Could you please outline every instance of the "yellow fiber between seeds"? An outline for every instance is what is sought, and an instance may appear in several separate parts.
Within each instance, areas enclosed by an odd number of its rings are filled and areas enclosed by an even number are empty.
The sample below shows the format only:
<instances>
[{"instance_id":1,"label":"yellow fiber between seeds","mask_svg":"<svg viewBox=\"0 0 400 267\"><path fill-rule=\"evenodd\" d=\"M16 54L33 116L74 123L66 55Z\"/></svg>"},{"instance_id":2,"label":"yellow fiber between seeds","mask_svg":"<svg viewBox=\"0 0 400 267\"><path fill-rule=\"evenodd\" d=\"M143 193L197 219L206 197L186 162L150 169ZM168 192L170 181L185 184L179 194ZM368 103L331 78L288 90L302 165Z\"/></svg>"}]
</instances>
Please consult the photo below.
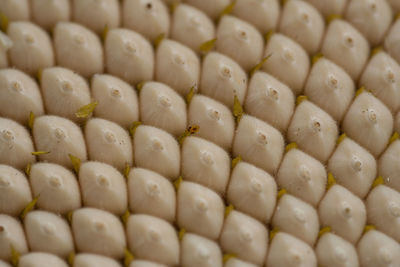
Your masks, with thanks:
<instances>
[{"instance_id":1,"label":"yellow fiber between seeds","mask_svg":"<svg viewBox=\"0 0 400 267\"><path fill-rule=\"evenodd\" d=\"M51 153L48 151L34 151L36 152L31 152L32 155L41 155Z\"/></svg>"},{"instance_id":2,"label":"yellow fiber between seeds","mask_svg":"<svg viewBox=\"0 0 400 267\"><path fill-rule=\"evenodd\" d=\"M21 254L16 250L12 244L10 244L11 256L11 264L15 267L17 267L19 265L19 261Z\"/></svg>"},{"instance_id":3,"label":"yellow fiber between seeds","mask_svg":"<svg viewBox=\"0 0 400 267\"><path fill-rule=\"evenodd\" d=\"M336 180L333 175L333 174L329 172L328 174L327 185L327 190L329 190L332 186L336 184Z\"/></svg>"},{"instance_id":4,"label":"yellow fiber between seeds","mask_svg":"<svg viewBox=\"0 0 400 267\"><path fill-rule=\"evenodd\" d=\"M173 183L176 190L178 191L181 184L183 180L182 176L179 176L178 179L176 179Z\"/></svg>"},{"instance_id":5,"label":"yellow fiber between seeds","mask_svg":"<svg viewBox=\"0 0 400 267\"><path fill-rule=\"evenodd\" d=\"M375 230L377 228L373 225L367 225L364 227L363 234L371 230Z\"/></svg>"},{"instance_id":6,"label":"yellow fiber between seeds","mask_svg":"<svg viewBox=\"0 0 400 267\"><path fill-rule=\"evenodd\" d=\"M383 50L382 46L376 46L378 47L374 47L371 51L370 56L371 58L375 55Z\"/></svg>"},{"instance_id":7,"label":"yellow fiber between seeds","mask_svg":"<svg viewBox=\"0 0 400 267\"><path fill-rule=\"evenodd\" d=\"M337 145L341 143L347 136L344 132L343 134L341 134L337 140L336 144L337 142Z\"/></svg>"},{"instance_id":8,"label":"yellow fiber between seeds","mask_svg":"<svg viewBox=\"0 0 400 267\"><path fill-rule=\"evenodd\" d=\"M393 132L395 133L390 137L389 141L389 145L393 143L395 141L399 139L399 134L397 132Z\"/></svg>"},{"instance_id":9,"label":"yellow fiber between seeds","mask_svg":"<svg viewBox=\"0 0 400 267\"><path fill-rule=\"evenodd\" d=\"M101 37L102 41L104 42L106 39L109 31L109 27L108 24L106 24L102 32Z\"/></svg>"},{"instance_id":10,"label":"yellow fiber between seeds","mask_svg":"<svg viewBox=\"0 0 400 267\"><path fill-rule=\"evenodd\" d=\"M72 154L68 154L69 157L74 169L76 173L77 174L78 174L80 169L81 161L78 157L73 156Z\"/></svg>"},{"instance_id":11,"label":"yellow fiber between seeds","mask_svg":"<svg viewBox=\"0 0 400 267\"><path fill-rule=\"evenodd\" d=\"M7 31L8 26L9 22L9 21L8 17L4 14L0 12L0 27L1 31L2 31L6 33Z\"/></svg>"},{"instance_id":12,"label":"yellow fiber between seeds","mask_svg":"<svg viewBox=\"0 0 400 267\"><path fill-rule=\"evenodd\" d=\"M128 220L130 216L130 212L131 211L127 210L125 212L121 217L121 219L124 225L126 225Z\"/></svg>"},{"instance_id":13,"label":"yellow fiber between seeds","mask_svg":"<svg viewBox=\"0 0 400 267\"><path fill-rule=\"evenodd\" d=\"M181 228L179 232L178 231L178 236L179 240L182 240L184 235L186 232L185 228Z\"/></svg>"},{"instance_id":14,"label":"yellow fiber between seeds","mask_svg":"<svg viewBox=\"0 0 400 267\"><path fill-rule=\"evenodd\" d=\"M98 102L96 101L93 102L83 106L80 108L78 110L75 114L76 117L79 118L87 118L91 115L98 104Z\"/></svg>"},{"instance_id":15,"label":"yellow fiber between seeds","mask_svg":"<svg viewBox=\"0 0 400 267\"><path fill-rule=\"evenodd\" d=\"M274 33L274 32L275 31L271 30L269 31L264 35L264 39L265 43L267 43L271 37Z\"/></svg>"},{"instance_id":16,"label":"yellow fiber between seeds","mask_svg":"<svg viewBox=\"0 0 400 267\"><path fill-rule=\"evenodd\" d=\"M29 115L28 125L31 130L33 129L34 119L35 121L35 116L33 112L31 111Z\"/></svg>"},{"instance_id":17,"label":"yellow fiber between seeds","mask_svg":"<svg viewBox=\"0 0 400 267\"><path fill-rule=\"evenodd\" d=\"M73 252L72 252L68 255L67 260L68 263L70 267L71 265L71 267L74 266L75 257L75 253Z\"/></svg>"},{"instance_id":18,"label":"yellow fiber between seeds","mask_svg":"<svg viewBox=\"0 0 400 267\"><path fill-rule=\"evenodd\" d=\"M124 173L124 177L127 178L129 174L130 170L130 165L127 163L125 163Z\"/></svg>"},{"instance_id":19,"label":"yellow fiber between seeds","mask_svg":"<svg viewBox=\"0 0 400 267\"><path fill-rule=\"evenodd\" d=\"M231 14L236 4L236 1L232 1L231 3L224 8L220 14L219 18L220 18L225 15Z\"/></svg>"},{"instance_id":20,"label":"yellow fiber between seeds","mask_svg":"<svg viewBox=\"0 0 400 267\"><path fill-rule=\"evenodd\" d=\"M256 72L262 68L264 64L272 55L273 54L270 54L268 55L261 60L258 64L251 69L249 76L252 77Z\"/></svg>"},{"instance_id":21,"label":"yellow fiber between seeds","mask_svg":"<svg viewBox=\"0 0 400 267\"><path fill-rule=\"evenodd\" d=\"M154 42L155 49L156 48L157 48L165 38L165 33L161 33L161 34L157 36Z\"/></svg>"},{"instance_id":22,"label":"yellow fiber between seeds","mask_svg":"<svg viewBox=\"0 0 400 267\"><path fill-rule=\"evenodd\" d=\"M359 88L356 92L355 96L357 96L364 92L365 91L365 87L363 86Z\"/></svg>"},{"instance_id":23,"label":"yellow fiber between seeds","mask_svg":"<svg viewBox=\"0 0 400 267\"><path fill-rule=\"evenodd\" d=\"M318 238L320 238L322 235L326 233L331 232L331 227L329 226L325 226L327 227L324 227L320 230L318 234Z\"/></svg>"},{"instance_id":24,"label":"yellow fiber between seeds","mask_svg":"<svg viewBox=\"0 0 400 267\"><path fill-rule=\"evenodd\" d=\"M196 87L194 86L192 86L189 91L189 92L186 96L186 101L188 105L189 105L193 97L196 92Z\"/></svg>"},{"instance_id":25,"label":"yellow fiber between seeds","mask_svg":"<svg viewBox=\"0 0 400 267\"><path fill-rule=\"evenodd\" d=\"M25 169L25 174L26 172L27 176L30 176L31 167L31 163L28 163Z\"/></svg>"},{"instance_id":26,"label":"yellow fiber between seeds","mask_svg":"<svg viewBox=\"0 0 400 267\"><path fill-rule=\"evenodd\" d=\"M274 227L271 231L269 237L271 241L279 231L279 228L278 227Z\"/></svg>"},{"instance_id":27,"label":"yellow fiber between seeds","mask_svg":"<svg viewBox=\"0 0 400 267\"><path fill-rule=\"evenodd\" d=\"M296 105L298 105L304 101L309 99L308 98L308 97L304 95L301 95L297 97L296 101Z\"/></svg>"},{"instance_id":28,"label":"yellow fiber between seeds","mask_svg":"<svg viewBox=\"0 0 400 267\"><path fill-rule=\"evenodd\" d=\"M297 143L293 142L291 143L289 143L285 148L285 152L287 152L291 150L292 149L297 149L298 147Z\"/></svg>"},{"instance_id":29,"label":"yellow fiber between seeds","mask_svg":"<svg viewBox=\"0 0 400 267\"><path fill-rule=\"evenodd\" d=\"M205 54L211 51L214 47L217 39L215 38L213 39L212 39L201 44L199 48L200 51Z\"/></svg>"},{"instance_id":30,"label":"yellow fiber between seeds","mask_svg":"<svg viewBox=\"0 0 400 267\"><path fill-rule=\"evenodd\" d=\"M69 211L66 215L66 218L69 224L70 224L71 226L72 222L73 211Z\"/></svg>"},{"instance_id":31,"label":"yellow fiber between seeds","mask_svg":"<svg viewBox=\"0 0 400 267\"><path fill-rule=\"evenodd\" d=\"M134 257L132 253L126 248L125 247L124 255L125 253L124 261L124 265L125 267L129 267L130 263L134 260Z\"/></svg>"},{"instance_id":32,"label":"yellow fiber between seeds","mask_svg":"<svg viewBox=\"0 0 400 267\"><path fill-rule=\"evenodd\" d=\"M311 60L313 66L316 62L318 62L322 57L323 59L323 55L322 53L318 53L314 55Z\"/></svg>"},{"instance_id":33,"label":"yellow fiber between seeds","mask_svg":"<svg viewBox=\"0 0 400 267\"><path fill-rule=\"evenodd\" d=\"M231 204L229 204L225 209L224 217L226 218L234 209L234 206Z\"/></svg>"},{"instance_id":34,"label":"yellow fiber between seeds","mask_svg":"<svg viewBox=\"0 0 400 267\"><path fill-rule=\"evenodd\" d=\"M330 14L332 15L328 15L326 18L326 24L328 24L334 20L339 19L343 18L342 17L341 15L337 14Z\"/></svg>"},{"instance_id":35,"label":"yellow fiber between seeds","mask_svg":"<svg viewBox=\"0 0 400 267\"><path fill-rule=\"evenodd\" d=\"M140 121L137 121L133 122L129 128L129 132L132 137L133 137L135 132L136 128L142 124Z\"/></svg>"},{"instance_id":36,"label":"yellow fiber between seeds","mask_svg":"<svg viewBox=\"0 0 400 267\"><path fill-rule=\"evenodd\" d=\"M239 156L235 157L234 159L232 159L231 163L231 167L232 169L236 167L237 164L241 161L242 161L242 160L241 156Z\"/></svg>"},{"instance_id":37,"label":"yellow fiber between seeds","mask_svg":"<svg viewBox=\"0 0 400 267\"><path fill-rule=\"evenodd\" d=\"M243 109L239 100L236 94L234 96L234 103L233 110L233 114L236 119L236 123L238 124L239 123L241 118L243 114Z\"/></svg>"},{"instance_id":38,"label":"yellow fiber between seeds","mask_svg":"<svg viewBox=\"0 0 400 267\"><path fill-rule=\"evenodd\" d=\"M287 193L287 190L283 188L282 189L278 191L277 198L278 199L280 199L283 195Z\"/></svg>"},{"instance_id":39,"label":"yellow fiber between seeds","mask_svg":"<svg viewBox=\"0 0 400 267\"><path fill-rule=\"evenodd\" d=\"M378 176L374 181L371 187L371 189L372 189L380 185L383 185L384 184L384 180L382 176Z\"/></svg>"},{"instance_id":40,"label":"yellow fiber between seeds","mask_svg":"<svg viewBox=\"0 0 400 267\"><path fill-rule=\"evenodd\" d=\"M41 195L39 195L35 197L32 201L28 203L26 207L24 208L20 214L20 216L19 216L22 221L24 219L28 212L32 211L35 207L40 196Z\"/></svg>"},{"instance_id":41,"label":"yellow fiber between seeds","mask_svg":"<svg viewBox=\"0 0 400 267\"><path fill-rule=\"evenodd\" d=\"M232 258L236 258L237 256L238 255L234 253L230 253L228 254L224 254L223 257L223 263L225 264L228 260Z\"/></svg>"}]
</instances>

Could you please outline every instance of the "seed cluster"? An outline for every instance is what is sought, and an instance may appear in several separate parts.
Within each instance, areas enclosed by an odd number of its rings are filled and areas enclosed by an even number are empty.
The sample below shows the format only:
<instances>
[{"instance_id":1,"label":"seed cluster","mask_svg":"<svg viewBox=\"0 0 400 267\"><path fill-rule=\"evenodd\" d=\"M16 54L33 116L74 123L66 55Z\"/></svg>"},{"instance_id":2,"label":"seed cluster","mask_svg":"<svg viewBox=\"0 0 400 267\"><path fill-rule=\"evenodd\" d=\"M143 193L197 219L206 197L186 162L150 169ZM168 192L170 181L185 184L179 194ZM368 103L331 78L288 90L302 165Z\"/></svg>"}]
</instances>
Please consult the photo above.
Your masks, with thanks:
<instances>
[{"instance_id":1,"label":"seed cluster","mask_svg":"<svg viewBox=\"0 0 400 267\"><path fill-rule=\"evenodd\" d=\"M0 136L0 267L59 267L117 266L136 267L188 266L192 267L369 266L400 266L400 139L400 37L399 0L287 0L187 0L180 2L167 0L1 0L0 5Z\"/></svg>"}]
</instances>

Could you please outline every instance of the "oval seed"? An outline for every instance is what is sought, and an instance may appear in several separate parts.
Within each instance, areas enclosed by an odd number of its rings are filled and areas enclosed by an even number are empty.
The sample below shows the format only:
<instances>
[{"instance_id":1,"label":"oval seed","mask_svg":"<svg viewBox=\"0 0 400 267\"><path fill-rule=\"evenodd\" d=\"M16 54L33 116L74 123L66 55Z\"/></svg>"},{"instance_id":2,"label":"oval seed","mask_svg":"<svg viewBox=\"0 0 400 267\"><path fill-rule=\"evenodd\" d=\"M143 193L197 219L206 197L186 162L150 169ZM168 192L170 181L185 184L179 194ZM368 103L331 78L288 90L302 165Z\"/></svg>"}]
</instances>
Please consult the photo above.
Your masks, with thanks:
<instances>
[{"instance_id":1,"label":"oval seed","mask_svg":"<svg viewBox=\"0 0 400 267\"><path fill-rule=\"evenodd\" d=\"M354 82L350 76L340 67L328 59L321 58L313 65L304 88L304 93L309 99L311 101L328 113L334 119L339 123L345 114L354 96L355 88Z\"/></svg>"},{"instance_id":2,"label":"oval seed","mask_svg":"<svg viewBox=\"0 0 400 267\"><path fill-rule=\"evenodd\" d=\"M68 264L63 260L57 256L48 253L38 252L31 252L20 257L18 267L68 267Z\"/></svg>"},{"instance_id":3,"label":"oval seed","mask_svg":"<svg viewBox=\"0 0 400 267\"><path fill-rule=\"evenodd\" d=\"M46 115L35 119L33 126L33 135L37 151L45 151L50 153L40 155L39 159L43 161L47 161L59 164L69 168L73 168L69 155L70 154L84 161L87 159L86 147L82 132L80 128L76 124L69 120L58 116L50 116Z\"/></svg>"},{"instance_id":4,"label":"oval seed","mask_svg":"<svg viewBox=\"0 0 400 267\"><path fill-rule=\"evenodd\" d=\"M354 80L358 80L359 77L368 59L370 48L369 43L361 33L350 24L344 20L336 19L329 24L322 44L321 51L324 56L334 62L345 70Z\"/></svg>"},{"instance_id":5,"label":"oval seed","mask_svg":"<svg viewBox=\"0 0 400 267\"><path fill-rule=\"evenodd\" d=\"M85 162L80 166L79 177L79 182L84 206L102 209L121 216L127 209L127 187L125 181L125 179L120 172L111 166L105 163L95 162Z\"/></svg>"},{"instance_id":6,"label":"oval seed","mask_svg":"<svg viewBox=\"0 0 400 267\"><path fill-rule=\"evenodd\" d=\"M19 21L10 23L7 29L7 33L9 37L13 42L13 46L9 49L9 56L11 65L28 73L28 74L35 75L40 70L44 68L54 66L54 56L53 49L49 35L40 27L30 22Z\"/></svg>"},{"instance_id":7,"label":"oval seed","mask_svg":"<svg viewBox=\"0 0 400 267\"><path fill-rule=\"evenodd\" d=\"M400 166L399 162L400 158L399 159L400 147L400 141L397 140L390 144L386 150L379 159L378 166L378 173L384 180L386 185L400 192Z\"/></svg>"},{"instance_id":8,"label":"oval seed","mask_svg":"<svg viewBox=\"0 0 400 267\"><path fill-rule=\"evenodd\" d=\"M34 112L35 116L39 116L43 114L44 110L42 98L38 85L31 77L21 71L14 69L2 69L0 72L0 87L3 88L0 92L0 115L15 120L24 125L28 125L29 116L30 112Z\"/></svg>"},{"instance_id":9,"label":"oval seed","mask_svg":"<svg viewBox=\"0 0 400 267\"><path fill-rule=\"evenodd\" d=\"M69 170L61 166L56 164L40 162L36 164L32 165L30 172L30 182L32 189L33 196L38 196L37 206L41 209L57 213L65 214L81 207L81 197L78 183L74 174Z\"/></svg>"},{"instance_id":10,"label":"oval seed","mask_svg":"<svg viewBox=\"0 0 400 267\"><path fill-rule=\"evenodd\" d=\"M204 43L215 38L215 27L213 23L209 17L204 13L200 10L189 5L183 4L179 4L174 11L172 20L171 33L171 38L187 46L193 50L198 53L200 52L200 46Z\"/></svg>"},{"instance_id":11,"label":"oval seed","mask_svg":"<svg viewBox=\"0 0 400 267\"><path fill-rule=\"evenodd\" d=\"M309 57L306 52L301 46L291 39L281 34L273 34L266 45L264 56L272 55L263 65L262 69L290 87L295 95L300 94L306 80L310 65Z\"/></svg>"},{"instance_id":12,"label":"oval seed","mask_svg":"<svg viewBox=\"0 0 400 267\"><path fill-rule=\"evenodd\" d=\"M257 72L252 77L249 84L247 96L244 105L245 110L248 114L256 117L268 123L279 130L283 133L286 131L294 110L295 101L291 89L269 74L262 72Z\"/></svg>"},{"instance_id":13,"label":"oval seed","mask_svg":"<svg viewBox=\"0 0 400 267\"><path fill-rule=\"evenodd\" d=\"M222 267L222 254L221 250L219 246L216 242L212 241L198 235L188 233L184 235L181 244L181 267L188 267Z\"/></svg>"},{"instance_id":14,"label":"oval seed","mask_svg":"<svg viewBox=\"0 0 400 267\"><path fill-rule=\"evenodd\" d=\"M173 137L173 136L162 130L151 126L138 126L133 137L133 142L135 163L137 167L146 168L159 173L171 180L173 180L177 178L180 172L180 149L178 143Z\"/></svg>"},{"instance_id":15,"label":"oval seed","mask_svg":"<svg viewBox=\"0 0 400 267\"><path fill-rule=\"evenodd\" d=\"M384 46L386 50L400 65L400 45L399 47L400 39L400 20L396 20L392 25L387 34L386 35L384 42Z\"/></svg>"},{"instance_id":16,"label":"oval seed","mask_svg":"<svg viewBox=\"0 0 400 267\"><path fill-rule=\"evenodd\" d=\"M32 201L32 196L30 186L27 179L22 172L9 166L0 164L0 213L7 214L13 216L18 216L21 211Z\"/></svg>"},{"instance_id":17,"label":"oval seed","mask_svg":"<svg viewBox=\"0 0 400 267\"><path fill-rule=\"evenodd\" d=\"M232 14L243 20L247 21L254 25L262 34L265 34L272 30L276 29L278 22L280 10L279 2L276 0L240 0L236 1L233 9Z\"/></svg>"},{"instance_id":18,"label":"oval seed","mask_svg":"<svg viewBox=\"0 0 400 267\"><path fill-rule=\"evenodd\" d=\"M73 267L96 267L100 266L115 267L121 267L121 264L119 263L115 260L111 258L105 256L93 254L85 253L81 253L76 255L75 254L74 260Z\"/></svg>"},{"instance_id":19,"label":"oval seed","mask_svg":"<svg viewBox=\"0 0 400 267\"><path fill-rule=\"evenodd\" d=\"M120 78L132 84L136 84L142 82L153 79L154 67L154 53L153 48L148 40L147 40L140 34L131 30L117 28L119 29L114 29L108 32L105 42L105 61L107 72Z\"/></svg>"},{"instance_id":20,"label":"oval seed","mask_svg":"<svg viewBox=\"0 0 400 267\"><path fill-rule=\"evenodd\" d=\"M322 162L326 162L334 149L336 144L336 140L338 136L338 127L332 117L325 112L310 101L303 101L297 106L288 129L287 137L290 142L296 142L299 146L299 148Z\"/></svg>"},{"instance_id":21,"label":"oval seed","mask_svg":"<svg viewBox=\"0 0 400 267\"><path fill-rule=\"evenodd\" d=\"M317 160L298 149L292 149L286 153L283 159L276 176L277 182L280 188L285 188L287 192L316 207L323 195L324 195L327 181L327 174L323 165Z\"/></svg>"},{"instance_id":22,"label":"oval seed","mask_svg":"<svg viewBox=\"0 0 400 267\"><path fill-rule=\"evenodd\" d=\"M268 231L263 224L249 216L237 211L232 211L225 220L219 241L222 249L226 253L232 253L236 254L238 258L259 265L264 263L266 258L268 242Z\"/></svg>"},{"instance_id":23,"label":"oval seed","mask_svg":"<svg viewBox=\"0 0 400 267\"><path fill-rule=\"evenodd\" d=\"M127 236L129 248L135 256L141 259L157 262L162 264L176 266L179 262L180 248L177 234L172 226L164 220L148 215L131 215L128 220L127 225Z\"/></svg>"},{"instance_id":24,"label":"oval seed","mask_svg":"<svg viewBox=\"0 0 400 267\"><path fill-rule=\"evenodd\" d=\"M12 251L11 246L15 250L22 254L27 253L28 251L28 247L25 236L23 228L21 224L18 220L13 217L4 214L0 214L0 259L8 261L12 260Z\"/></svg>"},{"instance_id":25,"label":"oval seed","mask_svg":"<svg viewBox=\"0 0 400 267\"><path fill-rule=\"evenodd\" d=\"M166 131L175 136L181 135L187 127L186 103L180 95L170 87L164 84L156 82L146 82L140 91L140 114L141 120L144 124L156 127Z\"/></svg>"},{"instance_id":26,"label":"oval seed","mask_svg":"<svg viewBox=\"0 0 400 267\"><path fill-rule=\"evenodd\" d=\"M90 29L96 33L99 34L103 33L105 27L110 29L118 27L120 23L120 8L118 0L72 0L72 14L74 21Z\"/></svg>"},{"instance_id":27,"label":"oval seed","mask_svg":"<svg viewBox=\"0 0 400 267\"><path fill-rule=\"evenodd\" d=\"M400 242L400 193L384 185L381 185L376 187L371 191L366 200L368 222L376 226L378 230L382 231L394 239L398 242Z\"/></svg>"},{"instance_id":28,"label":"oval seed","mask_svg":"<svg viewBox=\"0 0 400 267\"><path fill-rule=\"evenodd\" d=\"M192 87L197 88L200 76L200 62L198 56L189 48L175 41L167 39L162 41L158 47L156 53L156 58L155 77L157 81L165 83L175 90L183 96L187 95Z\"/></svg>"},{"instance_id":29,"label":"oval seed","mask_svg":"<svg viewBox=\"0 0 400 267\"><path fill-rule=\"evenodd\" d=\"M344 118L342 125L342 129L348 136L371 152L377 158L383 151L387 145L393 129L393 117L389 109L380 101L370 93L364 92L358 95L348 110Z\"/></svg>"},{"instance_id":30,"label":"oval seed","mask_svg":"<svg viewBox=\"0 0 400 267\"><path fill-rule=\"evenodd\" d=\"M386 235L376 230L366 232L359 242L357 248L361 265L367 267L382 266L386 266L395 265L400 263L400 246L398 242Z\"/></svg>"},{"instance_id":31,"label":"oval seed","mask_svg":"<svg viewBox=\"0 0 400 267\"><path fill-rule=\"evenodd\" d=\"M226 105L232 109L234 104L234 96L236 95L241 104L244 102L247 88L247 75L241 67L235 61L224 55L216 52L211 52L205 56L203 61L200 85L199 92L216 100Z\"/></svg>"},{"instance_id":32,"label":"oval seed","mask_svg":"<svg viewBox=\"0 0 400 267\"><path fill-rule=\"evenodd\" d=\"M28 20L30 19L30 15L29 0L5 0L0 2L0 12L6 16L10 21L21 21Z\"/></svg>"},{"instance_id":33,"label":"oval seed","mask_svg":"<svg viewBox=\"0 0 400 267\"><path fill-rule=\"evenodd\" d=\"M269 251L266 263L268 267L278 267L287 265L292 266L300 266L317 267L317 258L312 248L306 243L295 237L283 232L278 232L272 240Z\"/></svg>"},{"instance_id":34,"label":"oval seed","mask_svg":"<svg viewBox=\"0 0 400 267\"><path fill-rule=\"evenodd\" d=\"M318 236L319 228L319 223L317 211L313 207L307 203L299 199L288 194L282 196L277 204L277 208L272 219L272 223L273 227L275 227L300 239L307 243L311 246L313 246Z\"/></svg>"},{"instance_id":35,"label":"oval seed","mask_svg":"<svg viewBox=\"0 0 400 267\"><path fill-rule=\"evenodd\" d=\"M95 116L117 123L124 128L128 128L135 121L139 121L139 104L137 95L134 89L126 82L114 76L106 74L95 74L91 81L91 87L93 98L99 103L94 111Z\"/></svg>"},{"instance_id":36,"label":"oval seed","mask_svg":"<svg viewBox=\"0 0 400 267\"><path fill-rule=\"evenodd\" d=\"M219 193L224 193L229 180L230 168L230 158L226 151L214 144L201 138L191 136L185 139L182 148L182 175L185 180L199 183L212 189Z\"/></svg>"},{"instance_id":37,"label":"oval seed","mask_svg":"<svg viewBox=\"0 0 400 267\"><path fill-rule=\"evenodd\" d=\"M27 214L24 220L25 230L29 246L32 251L39 251L53 254L63 258L67 257L74 249L74 244L70 228L67 222L63 218L56 215L56 214L44 211L32 211Z\"/></svg>"},{"instance_id":38,"label":"oval seed","mask_svg":"<svg viewBox=\"0 0 400 267\"><path fill-rule=\"evenodd\" d=\"M204 186L190 182L181 182L177 195L177 223L181 229L182 228L189 232L197 234L213 240L217 239L220 234L222 228L224 217L224 205L220 196Z\"/></svg>"},{"instance_id":39,"label":"oval seed","mask_svg":"<svg viewBox=\"0 0 400 267\"><path fill-rule=\"evenodd\" d=\"M87 142L89 158L90 160L103 162L111 165L120 170L124 169L126 164L131 165L133 160L132 147L132 143L127 131L117 124L113 122L98 118L93 118L86 123L85 130L85 137Z\"/></svg>"},{"instance_id":40,"label":"oval seed","mask_svg":"<svg viewBox=\"0 0 400 267\"><path fill-rule=\"evenodd\" d=\"M216 37L217 38L216 45L216 50L230 57L238 63L245 71L249 71L262 60L264 41L259 31L251 24L245 21L229 15L227 15L222 17L218 25Z\"/></svg>"},{"instance_id":41,"label":"oval seed","mask_svg":"<svg viewBox=\"0 0 400 267\"><path fill-rule=\"evenodd\" d=\"M32 20L36 23L43 28L47 30L51 30L59 21L70 21L71 10L70 5L70 0L31 0L31 4Z\"/></svg>"},{"instance_id":42,"label":"oval seed","mask_svg":"<svg viewBox=\"0 0 400 267\"><path fill-rule=\"evenodd\" d=\"M124 254L124 249L126 245L125 234L121 221L114 215L105 211L93 208L83 208L74 211L72 217L72 229L74 236L76 247L79 252L83 252L99 254L118 259L122 258Z\"/></svg>"},{"instance_id":43,"label":"oval seed","mask_svg":"<svg viewBox=\"0 0 400 267\"><path fill-rule=\"evenodd\" d=\"M218 18L225 8L230 4L230 0L187 0L186 3L202 10L209 16L214 20ZM172 0L168 0L166 1L170 1Z\"/></svg>"},{"instance_id":44,"label":"oval seed","mask_svg":"<svg viewBox=\"0 0 400 267\"><path fill-rule=\"evenodd\" d=\"M398 111L400 107L400 66L394 59L384 52L380 52L372 57L364 70L360 80L359 84L365 87L369 91L370 91L379 99L394 113Z\"/></svg>"},{"instance_id":45,"label":"oval seed","mask_svg":"<svg viewBox=\"0 0 400 267\"><path fill-rule=\"evenodd\" d=\"M9 66L8 51L12 46L13 44L12 40L4 33L2 32L0 32L0 67L2 68L6 68Z\"/></svg>"},{"instance_id":46,"label":"oval seed","mask_svg":"<svg viewBox=\"0 0 400 267\"><path fill-rule=\"evenodd\" d=\"M237 128L233 144L233 154L235 157L240 156L243 160L255 165L255 166L264 170L272 174L276 172L283 155L284 145L284 141L280 132L268 124L252 116L245 115L242 118Z\"/></svg>"},{"instance_id":47,"label":"oval seed","mask_svg":"<svg viewBox=\"0 0 400 267\"><path fill-rule=\"evenodd\" d=\"M122 4L122 24L125 28L131 29L141 34L151 41L151 42L155 42L158 37L162 35L167 36L169 35L170 27L170 18L168 10L166 6L162 0L124 0Z\"/></svg>"},{"instance_id":48,"label":"oval seed","mask_svg":"<svg viewBox=\"0 0 400 267\"><path fill-rule=\"evenodd\" d=\"M310 54L315 54L319 49L323 36L325 28L325 23L323 18L316 8L305 2L293 1L289 1L284 6L281 17L279 28L280 32L291 38L297 42Z\"/></svg>"},{"instance_id":49,"label":"oval seed","mask_svg":"<svg viewBox=\"0 0 400 267\"><path fill-rule=\"evenodd\" d=\"M268 223L275 209L277 188L274 178L262 170L257 168L250 164L243 162L239 162L232 171L232 173L227 191L227 199L237 210L250 215L264 223Z\"/></svg>"},{"instance_id":50,"label":"oval seed","mask_svg":"<svg viewBox=\"0 0 400 267\"><path fill-rule=\"evenodd\" d=\"M355 1L349 1L349 4L346 9L345 16L346 20L352 24L355 27L365 36L372 46L376 46L381 43L387 31L391 24L392 20L392 11L390 6L388 2L383 0L375 0L369 1L357 0Z\"/></svg>"},{"instance_id":51,"label":"oval seed","mask_svg":"<svg viewBox=\"0 0 400 267\"><path fill-rule=\"evenodd\" d=\"M333 175L338 183L345 187L359 197L363 199L368 193L377 173L377 164L374 157L366 150L349 138L342 140L339 144L329 160L328 165L328 169Z\"/></svg>"},{"instance_id":52,"label":"oval seed","mask_svg":"<svg viewBox=\"0 0 400 267\"><path fill-rule=\"evenodd\" d=\"M323 235L318 241L315 250L319 263L327 267L334 267L359 266L359 263L356 249L354 247L351 243L332 233L328 233Z\"/></svg>"},{"instance_id":53,"label":"oval seed","mask_svg":"<svg viewBox=\"0 0 400 267\"><path fill-rule=\"evenodd\" d=\"M130 171L128 178L129 209L135 213L139 213L151 215L161 218L170 222L174 222L176 213L176 194L172 184L168 179L150 170L139 168L135 168Z\"/></svg>"},{"instance_id":54,"label":"oval seed","mask_svg":"<svg viewBox=\"0 0 400 267\"><path fill-rule=\"evenodd\" d=\"M54 30L54 46L58 65L71 69L77 72L81 75L87 78L91 77L94 73L103 73L103 49L99 37L94 33L88 29L78 24L70 22L58 22Z\"/></svg>"},{"instance_id":55,"label":"oval seed","mask_svg":"<svg viewBox=\"0 0 400 267\"><path fill-rule=\"evenodd\" d=\"M3 118L0 118L0 163L9 165L18 169L22 169L26 167L28 163L35 162L35 157L31 154L34 150L32 140L29 133L23 126L12 120Z\"/></svg>"},{"instance_id":56,"label":"oval seed","mask_svg":"<svg viewBox=\"0 0 400 267\"><path fill-rule=\"evenodd\" d=\"M233 141L235 125L234 118L231 111L224 105L208 97L201 95L194 95L189 105L188 114L188 125L197 125L200 127L196 135L197 136L213 142L226 150L230 150Z\"/></svg>"},{"instance_id":57,"label":"oval seed","mask_svg":"<svg viewBox=\"0 0 400 267\"><path fill-rule=\"evenodd\" d=\"M69 69L61 67L51 67L43 70L41 76L41 86L46 112L49 114L65 117L74 121L79 121L75 114L79 108L90 103L91 98L88 84L83 77Z\"/></svg>"},{"instance_id":58,"label":"oval seed","mask_svg":"<svg viewBox=\"0 0 400 267\"><path fill-rule=\"evenodd\" d=\"M360 237L364 228L366 221L366 209L362 200L361 200L345 188L339 185L333 185L325 195L321 201L318 210L320 220L322 226L330 226L336 234L352 243L356 243Z\"/></svg>"},{"instance_id":59,"label":"oval seed","mask_svg":"<svg viewBox=\"0 0 400 267\"><path fill-rule=\"evenodd\" d=\"M241 260L237 258L232 257L225 263L224 267L255 267L258 266L251 263Z\"/></svg>"}]
</instances>

